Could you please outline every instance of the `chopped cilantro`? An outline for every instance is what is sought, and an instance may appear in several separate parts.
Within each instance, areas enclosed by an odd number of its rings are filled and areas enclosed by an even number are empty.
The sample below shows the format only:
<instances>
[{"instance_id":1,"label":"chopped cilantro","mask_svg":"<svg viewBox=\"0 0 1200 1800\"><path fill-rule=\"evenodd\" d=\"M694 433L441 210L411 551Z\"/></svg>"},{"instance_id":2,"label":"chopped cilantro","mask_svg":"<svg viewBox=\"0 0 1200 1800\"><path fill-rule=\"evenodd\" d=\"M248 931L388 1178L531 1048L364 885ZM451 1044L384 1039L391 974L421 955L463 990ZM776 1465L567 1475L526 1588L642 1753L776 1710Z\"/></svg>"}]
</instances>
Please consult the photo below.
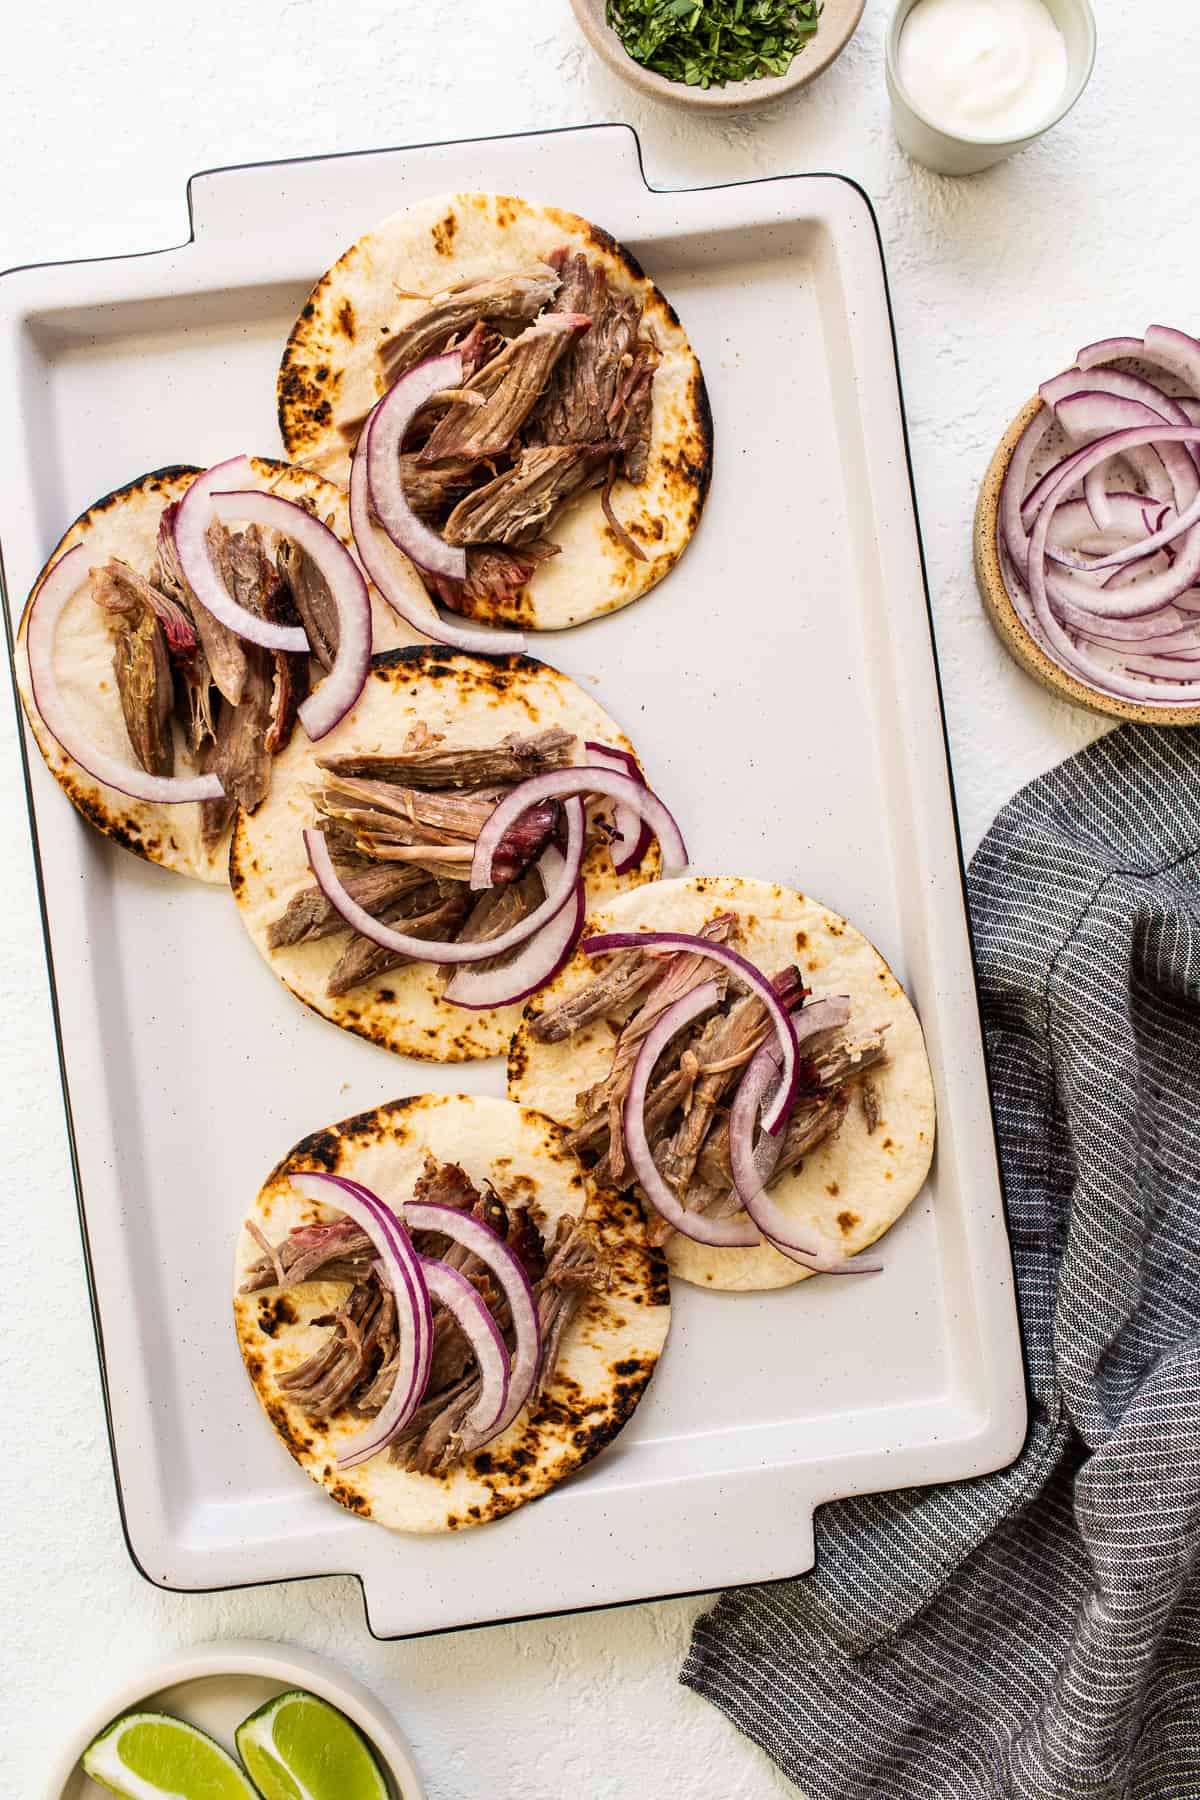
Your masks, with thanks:
<instances>
[{"instance_id":1,"label":"chopped cilantro","mask_svg":"<svg viewBox=\"0 0 1200 1800\"><path fill-rule=\"evenodd\" d=\"M783 74L817 29L821 0L656 0L606 0L606 16L631 58L669 79L700 88Z\"/></svg>"}]
</instances>

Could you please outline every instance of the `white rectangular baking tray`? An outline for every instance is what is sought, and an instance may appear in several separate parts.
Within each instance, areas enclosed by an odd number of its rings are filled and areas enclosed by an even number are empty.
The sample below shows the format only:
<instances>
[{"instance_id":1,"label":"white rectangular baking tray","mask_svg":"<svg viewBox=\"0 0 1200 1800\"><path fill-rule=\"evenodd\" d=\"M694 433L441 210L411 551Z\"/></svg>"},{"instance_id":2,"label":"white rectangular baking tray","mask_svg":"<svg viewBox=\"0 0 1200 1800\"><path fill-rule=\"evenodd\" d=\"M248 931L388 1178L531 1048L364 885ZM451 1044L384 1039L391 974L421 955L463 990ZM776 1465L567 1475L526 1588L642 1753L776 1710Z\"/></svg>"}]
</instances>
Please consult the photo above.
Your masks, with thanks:
<instances>
[{"instance_id":1,"label":"white rectangular baking tray","mask_svg":"<svg viewBox=\"0 0 1200 1800\"><path fill-rule=\"evenodd\" d=\"M275 1159L305 1131L388 1097L424 1089L502 1092L499 1064L442 1069L390 1058L292 1003L244 937L229 898L140 864L81 825L28 744L50 963L118 1486L131 1555L151 1581L185 1591L344 1571L361 1577L372 1631L396 1635L793 1575L812 1564L814 1507L835 1496L980 1474L1012 1459L1026 1426L1024 1388L939 698L880 245L868 200L850 181L818 174L681 193L648 189L632 131L615 126L219 171L191 183L192 241L160 254L14 271L0 282L0 519L10 619L67 520L98 495L151 466L277 449L273 382L282 341L313 280L358 233L397 207L433 192L479 186L579 210L629 244L680 311L706 370L715 418L715 481L697 541L666 584L619 616L540 641L537 650L595 689L630 734L683 824L698 870L772 877L817 895L861 924L893 964L922 1014L937 1083L940 1145L924 1196L886 1240L886 1273L748 1298L678 1289L668 1353L633 1424L595 1465L539 1503L485 1529L430 1539L394 1536L342 1512L298 1474L250 1395L230 1327L230 1257L244 1203Z\"/></svg>"}]
</instances>

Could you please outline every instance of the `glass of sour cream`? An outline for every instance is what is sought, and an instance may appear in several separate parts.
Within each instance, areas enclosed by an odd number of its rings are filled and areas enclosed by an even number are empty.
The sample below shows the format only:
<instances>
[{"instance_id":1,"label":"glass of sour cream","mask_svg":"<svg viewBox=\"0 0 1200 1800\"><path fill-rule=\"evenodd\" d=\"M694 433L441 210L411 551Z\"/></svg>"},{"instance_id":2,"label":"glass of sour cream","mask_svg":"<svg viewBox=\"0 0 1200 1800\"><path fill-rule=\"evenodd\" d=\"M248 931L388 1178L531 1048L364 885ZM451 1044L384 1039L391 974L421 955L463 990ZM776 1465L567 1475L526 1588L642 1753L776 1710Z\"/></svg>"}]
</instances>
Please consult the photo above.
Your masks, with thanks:
<instances>
[{"instance_id":1,"label":"glass of sour cream","mask_svg":"<svg viewBox=\"0 0 1200 1800\"><path fill-rule=\"evenodd\" d=\"M1096 39L1095 20L1089 0L898 0L886 39L886 75L896 134L902 148L916 160L941 173L960 175L982 170L1035 140L1066 114L1082 93L1093 68Z\"/></svg>"}]
</instances>

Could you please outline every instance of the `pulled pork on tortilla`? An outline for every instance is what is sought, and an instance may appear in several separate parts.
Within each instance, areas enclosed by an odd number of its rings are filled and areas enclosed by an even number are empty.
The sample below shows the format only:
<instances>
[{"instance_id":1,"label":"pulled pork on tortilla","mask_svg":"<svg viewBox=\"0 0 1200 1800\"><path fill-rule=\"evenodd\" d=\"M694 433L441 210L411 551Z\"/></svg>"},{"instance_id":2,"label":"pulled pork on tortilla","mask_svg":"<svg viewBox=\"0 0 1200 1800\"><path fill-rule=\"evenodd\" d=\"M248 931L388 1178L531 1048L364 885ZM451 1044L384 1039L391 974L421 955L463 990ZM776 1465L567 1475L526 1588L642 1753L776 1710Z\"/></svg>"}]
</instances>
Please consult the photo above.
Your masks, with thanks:
<instances>
[{"instance_id":1,"label":"pulled pork on tortilla","mask_svg":"<svg viewBox=\"0 0 1200 1800\"><path fill-rule=\"evenodd\" d=\"M503 195L469 192L437 196L397 213L355 242L319 280L291 332L277 381L280 430L290 458L343 483L365 422L382 397L416 368L451 351L461 352L461 381L415 417L396 467L386 469L418 519L465 556L456 575L423 560L431 593L472 619L554 630L616 610L657 584L681 555L698 523L711 474L712 418L699 365L675 311L625 247L578 215ZM413 542L400 546L422 562Z\"/></svg>"},{"instance_id":2,"label":"pulled pork on tortilla","mask_svg":"<svg viewBox=\"0 0 1200 1800\"><path fill-rule=\"evenodd\" d=\"M749 1290L782 1287L818 1272L850 1273L855 1259L899 1218L923 1187L934 1148L935 1116L932 1080L918 1017L884 959L855 927L818 901L773 884L744 878L694 878L659 882L596 908L575 958L529 1005L511 1044L509 1097L545 1112L569 1128L568 1144L600 1180L644 1200L653 1241L664 1243L672 1272L700 1286ZM771 988L799 1041L794 1091L775 1134L760 1128L781 1073L770 1007L734 962L713 963L706 951L729 951ZM681 1022L643 1068L638 1054L672 1007ZM587 947L595 935L632 934L632 943L589 956ZM639 1147L631 1140L630 1104L639 1074L646 1083L633 1125L645 1138ZM753 1071L760 1093L738 1097ZM652 1207L635 1160L658 1194ZM692 1006L705 983L713 983L706 1005Z\"/></svg>"},{"instance_id":3,"label":"pulled pork on tortilla","mask_svg":"<svg viewBox=\"0 0 1200 1800\"><path fill-rule=\"evenodd\" d=\"M17 682L32 732L49 769L82 815L116 843L175 872L216 883L226 881L231 825L238 807L253 813L270 791L273 760L289 745L300 705L337 653L337 613L323 580L299 546L253 525L237 530L213 521L208 540L226 592L244 609L276 625L303 627L313 655L267 649L243 640L202 606L183 575L174 547L171 523L200 469L179 465L149 473L99 500L71 524L39 576L22 617L15 650ZM225 792L215 798L169 802L136 797L96 777L63 748L43 718L30 669L27 636L42 587L66 556L79 548L78 584L53 628L53 684L73 726L106 763L168 780L215 772ZM316 474L267 459L250 458L243 479L316 515L348 546L350 535L345 494ZM416 635L378 600L372 607L377 648L412 642Z\"/></svg>"},{"instance_id":4,"label":"pulled pork on tortilla","mask_svg":"<svg viewBox=\"0 0 1200 1800\"><path fill-rule=\"evenodd\" d=\"M564 1146L564 1132L544 1116L506 1101L462 1096L422 1096L382 1106L303 1139L276 1167L257 1196L236 1249L234 1311L239 1344L256 1396L292 1457L339 1504L396 1531L437 1532L484 1524L541 1495L590 1461L630 1419L658 1362L671 1317L662 1253L648 1247L638 1209L629 1199L597 1189ZM416 1258L433 1299L424 1361L413 1341L422 1324L405 1280L393 1286L382 1256L399 1232L405 1272ZM459 1310L436 1299L449 1282ZM403 1408L395 1397L398 1380L406 1382Z\"/></svg>"},{"instance_id":5,"label":"pulled pork on tortilla","mask_svg":"<svg viewBox=\"0 0 1200 1800\"><path fill-rule=\"evenodd\" d=\"M465 948L510 937L546 905L550 868L561 869L570 846L569 811L579 800L535 799L503 835L496 852L490 886L479 892L470 883L479 836L497 807L521 788L593 763L600 748L636 769L629 742L599 704L563 673L523 656L478 656L421 645L375 657L359 702L332 733L316 745L297 736L277 765L271 795L255 813L239 816L230 857L230 882L244 923L261 955L290 990L325 1018L398 1053L440 1061L459 1061L503 1053L520 1016L519 1002L562 963L582 927L584 906L653 879L662 864L658 844L642 843L624 874L615 873L612 829L594 802L582 817L579 877L569 902L531 941L508 952L498 968ZM322 876L313 860L314 831L334 866ZM371 916L352 924L344 911L347 898ZM388 946L393 933L423 942Z\"/></svg>"}]
</instances>

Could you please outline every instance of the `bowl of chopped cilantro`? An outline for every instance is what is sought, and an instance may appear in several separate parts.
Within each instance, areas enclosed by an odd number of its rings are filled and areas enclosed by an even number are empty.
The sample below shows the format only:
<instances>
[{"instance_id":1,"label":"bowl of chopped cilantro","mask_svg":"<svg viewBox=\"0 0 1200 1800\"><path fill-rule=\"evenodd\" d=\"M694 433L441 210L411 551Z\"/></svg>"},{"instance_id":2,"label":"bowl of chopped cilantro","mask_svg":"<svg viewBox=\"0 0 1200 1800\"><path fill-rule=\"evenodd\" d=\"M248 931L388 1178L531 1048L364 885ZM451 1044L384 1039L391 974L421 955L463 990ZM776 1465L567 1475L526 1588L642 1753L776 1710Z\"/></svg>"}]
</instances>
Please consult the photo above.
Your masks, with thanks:
<instances>
[{"instance_id":1,"label":"bowl of chopped cilantro","mask_svg":"<svg viewBox=\"0 0 1200 1800\"><path fill-rule=\"evenodd\" d=\"M864 0L571 0L575 14L589 42L613 70L647 95L680 104L729 110L764 104L807 84L831 64L852 36L862 16Z\"/></svg>"}]
</instances>

